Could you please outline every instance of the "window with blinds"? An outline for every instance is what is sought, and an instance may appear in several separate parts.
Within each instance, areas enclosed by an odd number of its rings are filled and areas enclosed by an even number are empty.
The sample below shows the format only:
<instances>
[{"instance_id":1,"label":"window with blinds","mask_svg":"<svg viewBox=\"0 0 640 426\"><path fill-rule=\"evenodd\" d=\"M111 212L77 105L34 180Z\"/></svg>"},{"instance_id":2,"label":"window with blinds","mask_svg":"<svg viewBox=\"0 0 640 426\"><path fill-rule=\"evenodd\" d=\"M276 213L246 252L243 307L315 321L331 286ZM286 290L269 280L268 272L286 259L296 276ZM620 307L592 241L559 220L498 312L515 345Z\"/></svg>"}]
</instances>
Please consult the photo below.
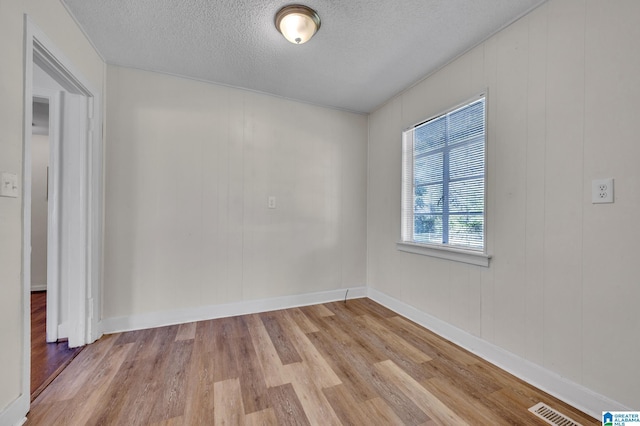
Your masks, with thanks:
<instances>
[{"instance_id":1,"label":"window with blinds","mask_svg":"<svg viewBox=\"0 0 640 426\"><path fill-rule=\"evenodd\" d=\"M485 252L485 149L486 145L485 130L485 96L483 95L469 103L426 121L403 132L403 161L402 242Z\"/></svg>"}]
</instances>

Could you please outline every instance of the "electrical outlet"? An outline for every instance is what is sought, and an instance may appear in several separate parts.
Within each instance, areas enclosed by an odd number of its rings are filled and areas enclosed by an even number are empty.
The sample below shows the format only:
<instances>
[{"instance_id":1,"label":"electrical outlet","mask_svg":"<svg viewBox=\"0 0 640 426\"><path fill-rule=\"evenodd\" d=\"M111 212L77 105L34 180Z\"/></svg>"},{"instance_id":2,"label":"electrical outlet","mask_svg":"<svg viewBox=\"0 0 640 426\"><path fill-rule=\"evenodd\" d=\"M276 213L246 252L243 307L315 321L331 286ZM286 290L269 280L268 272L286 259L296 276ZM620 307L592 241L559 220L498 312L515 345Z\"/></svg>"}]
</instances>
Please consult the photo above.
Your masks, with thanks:
<instances>
[{"instance_id":1,"label":"electrical outlet","mask_svg":"<svg viewBox=\"0 0 640 426\"><path fill-rule=\"evenodd\" d=\"M276 197L274 196L269 196L268 199L268 208L271 209L275 209L276 207Z\"/></svg>"},{"instance_id":2,"label":"electrical outlet","mask_svg":"<svg viewBox=\"0 0 640 426\"><path fill-rule=\"evenodd\" d=\"M614 203L614 182L613 178L607 178L605 179L594 179L592 182L592 204L601 203Z\"/></svg>"}]
</instances>

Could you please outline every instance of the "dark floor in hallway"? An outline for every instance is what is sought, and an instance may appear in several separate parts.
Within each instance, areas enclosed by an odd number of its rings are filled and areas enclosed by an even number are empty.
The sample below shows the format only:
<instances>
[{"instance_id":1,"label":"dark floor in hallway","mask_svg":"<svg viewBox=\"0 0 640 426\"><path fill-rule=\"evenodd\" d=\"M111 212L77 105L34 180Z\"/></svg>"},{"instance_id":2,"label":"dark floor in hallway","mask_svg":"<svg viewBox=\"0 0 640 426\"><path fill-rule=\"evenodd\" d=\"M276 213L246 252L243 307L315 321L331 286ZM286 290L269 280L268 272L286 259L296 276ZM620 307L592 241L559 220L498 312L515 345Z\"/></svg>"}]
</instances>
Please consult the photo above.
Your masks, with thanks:
<instances>
[{"instance_id":1,"label":"dark floor in hallway","mask_svg":"<svg viewBox=\"0 0 640 426\"><path fill-rule=\"evenodd\" d=\"M57 343L46 343L46 305L47 295L46 291L31 292L31 400L33 401L42 391L71 361L81 350L82 348L69 349L67 341L61 341Z\"/></svg>"}]
</instances>

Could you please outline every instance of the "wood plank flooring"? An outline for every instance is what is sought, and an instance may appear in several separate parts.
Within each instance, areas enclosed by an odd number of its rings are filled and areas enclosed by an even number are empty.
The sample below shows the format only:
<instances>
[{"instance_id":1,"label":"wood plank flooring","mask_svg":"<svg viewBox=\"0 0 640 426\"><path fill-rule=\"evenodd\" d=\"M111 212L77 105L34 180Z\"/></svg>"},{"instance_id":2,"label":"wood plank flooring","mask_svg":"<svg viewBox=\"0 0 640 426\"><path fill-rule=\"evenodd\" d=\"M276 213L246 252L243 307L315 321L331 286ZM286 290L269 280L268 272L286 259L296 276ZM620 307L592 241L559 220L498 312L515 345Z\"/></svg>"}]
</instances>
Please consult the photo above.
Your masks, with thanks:
<instances>
[{"instance_id":1,"label":"wood plank flooring","mask_svg":"<svg viewBox=\"0 0 640 426\"><path fill-rule=\"evenodd\" d=\"M71 361L83 348L69 348L67 341L62 341L55 343L46 343L46 291L31 292L31 400L33 401L42 391Z\"/></svg>"},{"instance_id":2,"label":"wood plank flooring","mask_svg":"<svg viewBox=\"0 0 640 426\"><path fill-rule=\"evenodd\" d=\"M599 424L596 420L540 391L367 298L306 307L109 335L86 348L74 360L35 401L28 416L27 425L438 425L547 425L526 409L542 401L586 426Z\"/></svg>"}]
</instances>

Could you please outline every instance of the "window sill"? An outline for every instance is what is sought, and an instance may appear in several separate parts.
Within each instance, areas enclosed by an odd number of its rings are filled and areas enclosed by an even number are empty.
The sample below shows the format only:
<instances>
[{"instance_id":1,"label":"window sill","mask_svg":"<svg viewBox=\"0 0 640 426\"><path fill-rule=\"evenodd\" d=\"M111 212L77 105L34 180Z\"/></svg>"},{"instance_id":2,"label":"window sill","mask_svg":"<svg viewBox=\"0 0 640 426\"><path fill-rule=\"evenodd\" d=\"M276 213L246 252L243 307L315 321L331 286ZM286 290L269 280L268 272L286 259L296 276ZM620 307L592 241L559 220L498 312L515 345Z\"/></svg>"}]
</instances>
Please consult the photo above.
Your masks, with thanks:
<instances>
[{"instance_id":1,"label":"window sill","mask_svg":"<svg viewBox=\"0 0 640 426\"><path fill-rule=\"evenodd\" d=\"M491 256L484 253L472 251L449 248L402 242L397 242L397 249L401 251L444 259L454 261L466 263L479 266L488 267Z\"/></svg>"}]
</instances>

